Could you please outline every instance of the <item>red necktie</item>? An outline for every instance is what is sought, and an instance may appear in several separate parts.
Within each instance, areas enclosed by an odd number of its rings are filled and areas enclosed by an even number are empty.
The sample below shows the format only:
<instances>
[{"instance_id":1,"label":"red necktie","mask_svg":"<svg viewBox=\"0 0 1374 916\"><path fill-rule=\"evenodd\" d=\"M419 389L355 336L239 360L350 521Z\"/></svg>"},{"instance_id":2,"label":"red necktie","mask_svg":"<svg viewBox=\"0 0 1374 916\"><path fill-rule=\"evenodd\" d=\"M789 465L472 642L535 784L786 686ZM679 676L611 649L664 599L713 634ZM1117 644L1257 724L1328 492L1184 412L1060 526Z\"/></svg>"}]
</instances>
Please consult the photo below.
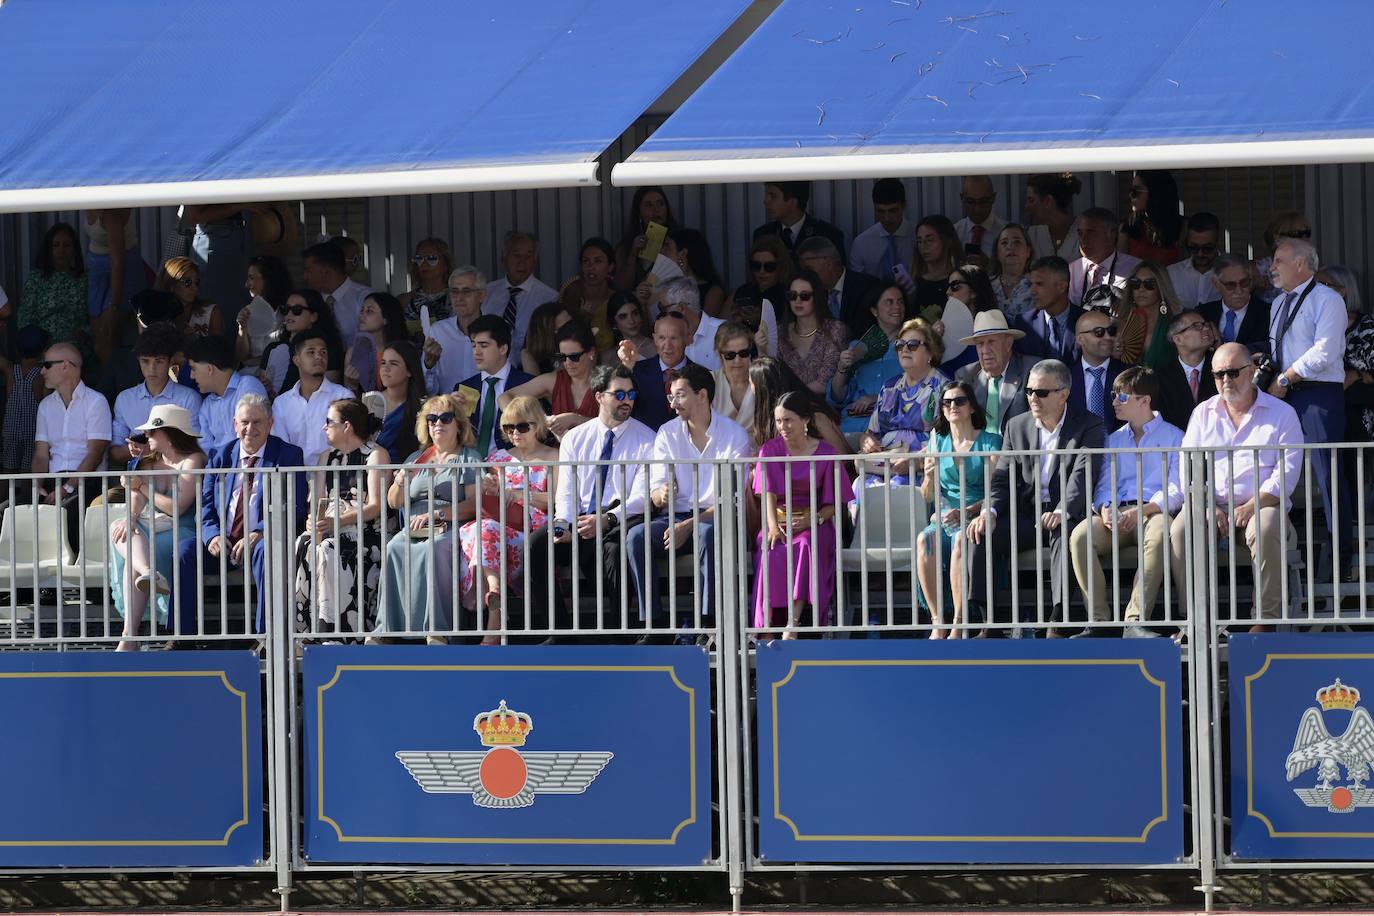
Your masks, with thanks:
<instances>
[{"instance_id":1,"label":"red necktie","mask_svg":"<svg viewBox=\"0 0 1374 916\"><path fill-rule=\"evenodd\" d=\"M229 534L231 541L236 542L243 538L244 532L245 507L252 498L254 476L247 472L256 466L257 459L256 455L245 459L244 471L241 475L240 497L236 507Z\"/></svg>"},{"instance_id":2,"label":"red necktie","mask_svg":"<svg viewBox=\"0 0 1374 916\"><path fill-rule=\"evenodd\" d=\"M1200 370L1196 368L1189 369L1189 375L1188 379L1193 399L1196 403L1198 397L1200 376Z\"/></svg>"},{"instance_id":3,"label":"red necktie","mask_svg":"<svg viewBox=\"0 0 1374 916\"><path fill-rule=\"evenodd\" d=\"M664 389L665 397L669 396L672 383L678 376L677 369L669 368L664 371Z\"/></svg>"},{"instance_id":4,"label":"red necktie","mask_svg":"<svg viewBox=\"0 0 1374 916\"><path fill-rule=\"evenodd\" d=\"M981 248L985 232L985 227L980 224L975 224L972 228L970 241L972 245Z\"/></svg>"}]
</instances>

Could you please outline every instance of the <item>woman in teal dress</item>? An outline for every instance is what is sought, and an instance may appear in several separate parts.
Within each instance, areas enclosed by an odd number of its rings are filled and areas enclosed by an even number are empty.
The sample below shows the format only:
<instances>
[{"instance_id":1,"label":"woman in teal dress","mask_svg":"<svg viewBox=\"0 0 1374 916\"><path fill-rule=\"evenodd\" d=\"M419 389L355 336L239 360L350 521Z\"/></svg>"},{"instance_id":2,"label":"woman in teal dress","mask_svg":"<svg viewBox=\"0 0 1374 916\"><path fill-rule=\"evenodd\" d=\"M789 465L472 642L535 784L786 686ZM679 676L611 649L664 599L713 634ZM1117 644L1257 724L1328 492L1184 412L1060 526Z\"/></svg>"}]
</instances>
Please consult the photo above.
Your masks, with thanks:
<instances>
[{"instance_id":1,"label":"woman in teal dress","mask_svg":"<svg viewBox=\"0 0 1374 916\"><path fill-rule=\"evenodd\" d=\"M430 397L422 406L416 422L416 432L421 448L404 462L412 467L397 469L387 493L389 507L402 512L402 527L390 535L385 550L385 567L378 613L378 627L367 643L390 642L390 634L426 632L428 644L447 644L448 638L441 632L453 629L454 596L459 592L459 571L455 566L455 556L462 558L453 536L456 524L476 517L471 484L475 482L481 457L473 447L475 438L468 419L468 407L454 393Z\"/></svg>"},{"instance_id":2,"label":"woman in teal dress","mask_svg":"<svg viewBox=\"0 0 1374 916\"><path fill-rule=\"evenodd\" d=\"M964 568L966 537L961 529L984 508L985 482L990 479L997 458L981 454L1001 449L1003 437L986 429L986 416L969 382L951 380L940 387L939 407L924 463L922 494L936 512L934 519L918 536L918 571L921 604L928 609L936 608L939 576L949 573L949 585L940 612L931 612L935 626L930 638L962 638L967 633L959 627L964 620L966 603ZM952 628L944 629L945 610L952 607ZM938 474L939 498L937 505L935 489Z\"/></svg>"},{"instance_id":3,"label":"woman in teal dress","mask_svg":"<svg viewBox=\"0 0 1374 916\"><path fill-rule=\"evenodd\" d=\"M178 472L155 475L130 475L123 480L128 492L128 518L122 516L111 525L110 578L112 604L124 620L123 636L117 651L137 651L143 646L137 637L146 610L150 591L156 591L157 624L166 629L168 622L169 571L174 567L178 542L195 536L197 491L201 478L194 472L207 464L188 410L177 405L163 404L153 407L147 422L135 429L135 433L146 433L151 453L140 460L136 470ZM98 507L86 511L101 512Z\"/></svg>"}]
</instances>

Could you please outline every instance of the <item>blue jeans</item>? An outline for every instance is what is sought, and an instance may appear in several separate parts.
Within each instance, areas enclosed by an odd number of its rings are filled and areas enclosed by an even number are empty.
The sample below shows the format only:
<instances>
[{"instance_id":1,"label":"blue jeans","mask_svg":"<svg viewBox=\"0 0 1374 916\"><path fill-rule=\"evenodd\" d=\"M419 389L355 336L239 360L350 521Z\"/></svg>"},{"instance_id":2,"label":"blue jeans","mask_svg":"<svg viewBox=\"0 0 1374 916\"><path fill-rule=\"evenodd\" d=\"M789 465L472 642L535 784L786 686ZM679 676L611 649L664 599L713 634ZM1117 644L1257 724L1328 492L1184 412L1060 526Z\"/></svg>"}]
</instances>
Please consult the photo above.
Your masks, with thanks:
<instances>
[{"instance_id":1,"label":"blue jeans","mask_svg":"<svg viewBox=\"0 0 1374 916\"><path fill-rule=\"evenodd\" d=\"M626 537L627 567L638 597L641 621L653 620L657 626L667 624L663 609L658 569L660 557L669 554L663 543L664 536L670 524L691 518L691 512L653 518L649 523L638 525L628 531ZM673 551L673 555L692 550L695 544L699 544L696 554L698 567L701 571L699 582L702 589L700 604L704 621L713 619L714 563L713 540L713 518L699 518L696 536L689 532ZM690 626L695 623L690 618L679 623L683 626ZM649 548L646 565L646 540Z\"/></svg>"}]
</instances>

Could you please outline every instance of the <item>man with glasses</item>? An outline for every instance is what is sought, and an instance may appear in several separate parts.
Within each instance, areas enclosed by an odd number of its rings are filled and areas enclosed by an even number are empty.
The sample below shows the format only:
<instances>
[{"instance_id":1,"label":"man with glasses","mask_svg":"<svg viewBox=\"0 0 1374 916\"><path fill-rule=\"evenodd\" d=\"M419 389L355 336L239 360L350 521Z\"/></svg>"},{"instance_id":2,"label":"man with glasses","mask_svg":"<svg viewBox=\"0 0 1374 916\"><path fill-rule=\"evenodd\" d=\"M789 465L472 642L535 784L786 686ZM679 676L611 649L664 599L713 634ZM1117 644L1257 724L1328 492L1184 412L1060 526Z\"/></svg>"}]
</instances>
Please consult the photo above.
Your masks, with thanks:
<instances>
[{"instance_id":1,"label":"man with glasses","mask_svg":"<svg viewBox=\"0 0 1374 916\"><path fill-rule=\"evenodd\" d=\"M1181 429L1186 429L1196 405L1218 394L1211 370L1211 352L1215 342L1213 325L1197 310L1184 310L1169 323L1167 334L1177 353L1177 359L1167 359L1158 370L1159 392L1156 407L1167 422Z\"/></svg>"},{"instance_id":2,"label":"man with glasses","mask_svg":"<svg viewBox=\"0 0 1374 916\"><path fill-rule=\"evenodd\" d=\"M1192 214L1187 220L1182 246L1187 257L1168 266L1167 273L1182 308L1192 308L1203 302L1210 301L1214 294L1214 270L1218 255L1221 235L1220 222L1216 215L1205 211Z\"/></svg>"},{"instance_id":3,"label":"man with glasses","mask_svg":"<svg viewBox=\"0 0 1374 916\"><path fill-rule=\"evenodd\" d=\"M1081 257L1070 263L1068 298L1073 304L1081 304L1086 293L1097 286L1108 285L1118 289L1124 289L1127 278L1131 277L1141 262L1139 258L1117 249L1118 223L1115 214L1105 208L1093 207L1082 212L1077 221Z\"/></svg>"},{"instance_id":4,"label":"man with glasses","mask_svg":"<svg viewBox=\"0 0 1374 916\"><path fill-rule=\"evenodd\" d=\"M719 363L715 350L715 336L724 320L704 314L701 309L699 288L691 277L679 277L665 283L659 290L658 315L678 315L686 323L687 341L684 349L685 357L693 363L713 371L719 368Z\"/></svg>"},{"instance_id":5,"label":"man with glasses","mask_svg":"<svg viewBox=\"0 0 1374 916\"><path fill-rule=\"evenodd\" d=\"M581 595L595 598L599 581L605 592L599 609L618 625L622 599L620 567L622 528L641 518L645 507L645 477L654 442L654 432L630 415L638 397L632 373L622 366L600 366L593 374L590 383L598 404L598 416L568 431L559 447L560 466L551 523L529 537L530 574L541 581L548 576L547 585L534 587L529 597L537 627L549 619L548 592L553 591L554 626L571 627L571 616L550 572L550 550L556 568L570 568L584 579ZM596 464L613 461L629 462L621 465Z\"/></svg>"},{"instance_id":6,"label":"man with glasses","mask_svg":"<svg viewBox=\"0 0 1374 916\"><path fill-rule=\"evenodd\" d=\"M1138 543L1143 556L1124 614L1124 636L1129 638L1158 636L1140 624L1149 617L1165 575L1164 558L1165 530L1170 518L1182 506L1182 491L1177 487L1179 451L1184 431L1164 420L1152 406L1159 389L1155 373L1149 368L1133 366L1120 373L1113 386L1112 408L1121 427L1106 437L1106 448L1121 451L1106 456L1094 484L1092 514L1074 527L1069 544L1075 576L1089 609L1091 620L1096 623L1113 619L1108 607L1109 589L1102 566L1103 556L1135 557ZM1103 635L1103 630L1089 629L1079 635ZM1148 449L1169 449L1165 452L1133 452Z\"/></svg>"},{"instance_id":7,"label":"man with glasses","mask_svg":"<svg viewBox=\"0 0 1374 916\"><path fill-rule=\"evenodd\" d=\"M1006 224L1005 220L992 211L997 197L992 180L986 175L964 177L961 188L960 201L964 216L955 225L955 231L963 247L963 257L984 265L992 255L996 238Z\"/></svg>"},{"instance_id":8,"label":"man with glasses","mask_svg":"<svg viewBox=\"0 0 1374 916\"><path fill-rule=\"evenodd\" d=\"M971 563L975 594L982 590L984 608L991 607L991 582L986 574L989 545L993 556L1011 558L1015 564L1022 552L1036 549L1038 543L1049 548L1050 609L1046 621L1062 621L1069 605L1064 570L1064 540L1091 509L1090 469L1098 460L1087 453L1069 454L1070 450L1103 448L1104 429L1100 419L1069 405L1071 373L1063 362L1047 359L1034 364L1026 390L1030 409L1007 422L1003 448L1030 453L1016 457L1002 457L997 463L991 479L991 494L984 510L968 524L968 535L975 546ZM1022 623L1033 621L1038 601L1036 595L1020 595L1021 607L1000 615L1002 621L1012 620L1019 610ZM1038 580L1045 570L1038 562L1035 570Z\"/></svg>"},{"instance_id":9,"label":"man with glasses","mask_svg":"<svg viewBox=\"0 0 1374 916\"><path fill-rule=\"evenodd\" d=\"M460 266L451 272L448 281L449 297L452 313L449 317L433 323L423 345L423 358L425 369L425 383L429 393L442 394L453 392L460 381L473 375L476 371L469 329L483 313L483 303L488 292L483 273L474 266Z\"/></svg>"},{"instance_id":10,"label":"man with glasses","mask_svg":"<svg viewBox=\"0 0 1374 916\"><path fill-rule=\"evenodd\" d=\"M618 351L623 367L630 371L639 395L633 406L634 417L655 432L675 415L668 405L668 394L672 383L686 366L694 364L685 356L685 347L688 336L687 322L680 312L666 312L655 321L653 338L657 352L656 356L636 360L637 352L632 341L622 341Z\"/></svg>"},{"instance_id":11,"label":"man with glasses","mask_svg":"<svg viewBox=\"0 0 1374 916\"><path fill-rule=\"evenodd\" d=\"M694 595L699 596L702 625L714 624L714 515L716 504L716 466L706 462L744 457L751 453L750 437L741 425L712 410L716 380L702 366L688 365L671 386L670 401L677 416L662 427L655 437L650 481L652 506L660 513L647 523L631 518L626 543L628 567L639 602L639 619L644 625L661 632L645 634L640 643L667 642L670 627L696 625L689 609L669 620L663 609L660 564L682 552L695 552L697 571L691 588L678 591L679 602L690 606ZM691 637L679 637L678 642L693 642Z\"/></svg>"},{"instance_id":12,"label":"man with glasses","mask_svg":"<svg viewBox=\"0 0 1374 916\"><path fill-rule=\"evenodd\" d=\"M85 505L106 489L100 480L60 476L65 473L104 470L112 433L112 417L108 402L104 397L86 386L82 380L82 356L71 343L57 343L46 351L41 371L44 383L50 392L39 404L36 416L36 431L32 470L35 474L57 476L38 478L34 484L40 502L65 507L68 544L75 550L80 541L81 513Z\"/></svg>"},{"instance_id":13,"label":"man with glasses","mask_svg":"<svg viewBox=\"0 0 1374 916\"><path fill-rule=\"evenodd\" d=\"M307 286L320 294L333 312L345 348L351 347L358 330L359 316L363 302L374 290L349 278L343 251L337 243L331 241L318 243L306 249L303 254L303 275Z\"/></svg>"},{"instance_id":14,"label":"man with glasses","mask_svg":"<svg viewBox=\"0 0 1374 916\"><path fill-rule=\"evenodd\" d=\"M330 448L324 431L325 421L330 405L337 400L355 398L351 390L324 377L328 366L328 347L323 335L312 329L298 332L291 340L292 360L299 373L299 380L293 387L278 396L272 407L275 426L281 439L302 449L307 464L317 464Z\"/></svg>"},{"instance_id":15,"label":"man with glasses","mask_svg":"<svg viewBox=\"0 0 1374 916\"><path fill-rule=\"evenodd\" d=\"M1271 311L1269 303L1255 293L1252 266L1248 260L1232 254L1225 254L1216 258L1213 266L1209 293L1197 309L1204 319L1212 323L1219 333L1218 343L1240 342L1257 350L1266 350Z\"/></svg>"},{"instance_id":16,"label":"man with glasses","mask_svg":"<svg viewBox=\"0 0 1374 916\"><path fill-rule=\"evenodd\" d=\"M817 274L825 288L831 315L843 321L850 329L850 338L855 337L867 330L868 320L865 308L881 281L858 271L846 271L841 253L829 240L822 237L814 237L797 245L796 254L800 266Z\"/></svg>"},{"instance_id":17,"label":"man with glasses","mask_svg":"<svg viewBox=\"0 0 1374 916\"><path fill-rule=\"evenodd\" d=\"M559 299L558 293L533 275L538 263L538 240L533 233L512 230L503 238L502 261L504 276L492 281L486 288L485 313L501 317L512 329L511 358L517 362L534 310L541 305Z\"/></svg>"},{"instance_id":18,"label":"man with glasses","mask_svg":"<svg viewBox=\"0 0 1374 916\"><path fill-rule=\"evenodd\" d=\"M876 222L856 236L850 250L850 267L855 271L879 278L881 282L889 283L897 281L895 270L899 264L911 275L915 248L914 226L905 218L906 196L905 186L899 178L885 178L875 182L872 192L872 200Z\"/></svg>"},{"instance_id":19,"label":"man with glasses","mask_svg":"<svg viewBox=\"0 0 1374 916\"><path fill-rule=\"evenodd\" d=\"M1111 406L1111 393L1117 379L1128 365L1112 356L1118 333L1118 325L1107 313L1094 309L1086 312L1077 320L1076 337L1082 357L1070 365L1073 376L1070 392L1070 402L1077 410L1085 410L1102 421L1107 432L1115 431L1123 422Z\"/></svg>"},{"instance_id":20,"label":"man with glasses","mask_svg":"<svg viewBox=\"0 0 1374 916\"><path fill-rule=\"evenodd\" d=\"M476 403L469 420L477 437L476 450L485 459L494 448L509 448L509 443L498 427L501 410L499 397L507 391L530 381L534 377L510 361L512 333L509 325L496 316L482 315L467 328L471 341L473 360L478 372L461 381L460 386L476 392Z\"/></svg>"},{"instance_id":21,"label":"man with glasses","mask_svg":"<svg viewBox=\"0 0 1374 916\"><path fill-rule=\"evenodd\" d=\"M1084 309L1071 303L1069 298L1070 280L1070 266L1062 259L1053 255L1038 259L1029 270L1031 298L1034 308L1015 318L1015 326L1024 332L1025 338L1018 347L1020 352L1041 359L1055 359L1067 364L1075 362L1081 355L1074 332Z\"/></svg>"},{"instance_id":22,"label":"man with glasses","mask_svg":"<svg viewBox=\"0 0 1374 916\"><path fill-rule=\"evenodd\" d=\"M1284 401L1256 388L1255 367L1248 349L1236 342L1219 346L1212 360L1212 371L1220 393L1197 407L1184 433L1182 448L1221 448L1209 457L1211 483L1216 509L1209 514L1205 500L1197 499L1171 523L1170 548L1175 587L1186 616L1190 608L1185 565L1189 557L1207 557L1203 545L1191 544L1187 530L1197 511L1207 515L1203 532L1214 530L1218 539L1239 540L1235 535L1241 531L1255 570L1255 595L1261 621L1279 618L1284 598L1281 588L1282 526L1286 526L1286 544L1294 547L1297 537L1285 515L1302 467L1302 451L1281 446L1302 445L1303 434L1297 413ZM1272 624L1257 623L1250 631L1261 632L1272 629Z\"/></svg>"}]
</instances>

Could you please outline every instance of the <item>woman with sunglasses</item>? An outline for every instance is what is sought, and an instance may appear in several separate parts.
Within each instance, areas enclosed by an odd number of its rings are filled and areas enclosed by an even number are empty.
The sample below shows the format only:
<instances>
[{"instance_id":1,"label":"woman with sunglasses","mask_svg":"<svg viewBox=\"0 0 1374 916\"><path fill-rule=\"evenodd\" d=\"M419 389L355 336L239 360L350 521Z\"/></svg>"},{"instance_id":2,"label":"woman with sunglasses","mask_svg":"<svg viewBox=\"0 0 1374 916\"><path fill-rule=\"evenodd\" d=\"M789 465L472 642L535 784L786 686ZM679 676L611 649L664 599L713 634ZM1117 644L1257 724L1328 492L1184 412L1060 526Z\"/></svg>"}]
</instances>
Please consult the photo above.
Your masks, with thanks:
<instances>
[{"instance_id":1,"label":"woman with sunglasses","mask_svg":"<svg viewBox=\"0 0 1374 916\"><path fill-rule=\"evenodd\" d=\"M1118 249L1144 261L1151 261L1164 267L1180 260L1179 241L1183 224L1180 214L1177 185L1171 173L1165 170L1141 170L1132 174L1128 202L1128 214L1120 228Z\"/></svg>"},{"instance_id":2,"label":"woman with sunglasses","mask_svg":"<svg viewBox=\"0 0 1374 916\"><path fill-rule=\"evenodd\" d=\"M621 342L627 340L632 342L640 359L656 356L657 350L651 334L645 332L648 324L644 307L633 295L617 291L613 295L608 306L610 313L612 346L598 349L600 363L613 363L618 361L618 349ZM598 329L597 340L602 339Z\"/></svg>"},{"instance_id":3,"label":"woman with sunglasses","mask_svg":"<svg viewBox=\"0 0 1374 916\"><path fill-rule=\"evenodd\" d=\"M293 387L299 379L299 371L291 358L290 340L296 333L306 330L318 330L324 337L329 355L326 378L340 384L344 366L344 351L339 330L332 311L318 292L308 289L298 289L291 292L281 310L282 324L263 353L257 376L272 397Z\"/></svg>"},{"instance_id":4,"label":"woman with sunglasses","mask_svg":"<svg viewBox=\"0 0 1374 916\"><path fill-rule=\"evenodd\" d=\"M860 451L864 454L903 452L917 452L923 448L935 416L935 393L948 379L936 368L943 354L943 342L925 320L917 318L904 323L893 343L903 373L885 384L880 393L866 430L860 438ZM870 487L890 483L907 484L920 477L920 468L907 459L892 459L885 470L882 463L871 461L859 462L866 475L865 484Z\"/></svg>"},{"instance_id":5,"label":"woman with sunglasses","mask_svg":"<svg viewBox=\"0 0 1374 916\"><path fill-rule=\"evenodd\" d=\"M996 310L998 305L991 278L985 268L976 263L963 263L951 272L947 286L947 296L964 304L972 315L985 311ZM940 371L951 378L956 370L977 360L976 348L965 346L960 354L947 362L939 364ZM935 327L938 336L943 337L943 322Z\"/></svg>"},{"instance_id":6,"label":"woman with sunglasses","mask_svg":"<svg viewBox=\"0 0 1374 916\"><path fill-rule=\"evenodd\" d=\"M1010 322L1033 308L1028 267L1035 259L1035 249L1025 228L1017 223L1009 223L1000 231L994 244L991 268L994 292L998 305Z\"/></svg>"},{"instance_id":7,"label":"woman with sunglasses","mask_svg":"<svg viewBox=\"0 0 1374 916\"><path fill-rule=\"evenodd\" d=\"M426 396L424 373L419 349L410 339L391 341L383 351L378 369L379 391L370 393L364 398L365 402L380 394L382 401L382 427L376 438L377 443L394 456L408 455L420 448L415 432L416 420Z\"/></svg>"},{"instance_id":8,"label":"woman with sunglasses","mask_svg":"<svg viewBox=\"0 0 1374 916\"><path fill-rule=\"evenodd\" d=\"M432 322L437 322L453 315L448 288L448 279L454 266L450 248L444 240L431 237L418 241L408 269L411 289L399 297L408 333L418 343L423 335L420 316L422 308L427 308Z\"/></svg>"},{"instance_id":9,"label":"woman with sunglasses","mask_svg":"<svg viewBox=\"0 0 1374 916\"><path fill-rule=\"evenodd\" d=\"M155 283L155 288L159 291L172 294L182 308L174 322L180 334L185 338L223 335L223 315L219 305L201 300L199 295L200 285L200 270L193 261L185 257L170 258L163 264Z\"/></svg>"},{"instance_id":10,"label":"woman with sunglasses","mask_svg":"<svg viewBox=\"0 0 1374 916\"><path fill-rule=\"evenodd\" d=\"M507 603L502 599L501 574L504 569L507 596L523 592L525 537L547 526L553 493L557 490L557 468L539 462L555 462L559 456L556 438L550 432L545 414L537 399L521 395L510 400L500 415L501 430L511 447L494 451L485 461L498 466L485 469L479 485L481 502L480 537L476 518L460 528L460 543L465 558L461 578L461 590L469 604L487 606L486 629L491 632L510 622ZM502 637L490 632L481 640L483 645L499 645ZM475 592L477 566L481 566L483 591L479 599Z\"/></svg>"},{"instance_id":11,"label":"woman with sunglasses","mask_svg":"<svg viewBox=\"0 0 1374 916\"><path fill-rule=\"evenodd\" d=\"M986 428L986 415L969 382L949 380L940 387L937 397L938 408L924 461L921 489L926 502L937 510L936 519L917 536L919 604L928 611L936 607L940 576L949 576L949 587L945 589L940 612L932 612L932 639L963 638L967 632L958 628L966 618L964 559L967 548L966 536L960 528L982 511L986 485L996 465L996 453L1004 444L1001 435ZM952 609L950 630L943 629L946 613Z\"/></svg>"},{"instance_id":12,"label":"woman with sunglasses","mask_svg":"<svg viewBox=\"0 0 1374 916\"><path fill-rule=\"evenodd\" d=\"M798 270L787 292L787 306L778 312L779 332L779 356L814 394L823 397L827 382L834 376L841 353L848 340L848 330L844 323L834 318L828 306L825 287L817 274L807 269Z\"/></svg>"},{"instance_id":13,"label":"woman with sunglasses","mask_svg":"<svg viewBox=\"0 0 1374 916\"><path fill-rule=\"evenodd\" d=\"M597 347L600 352L615 346L613 313L616 291L612 275L615 268L615 253L609 242L603 238L593 237L583 242L580 253L578 274L567 281L561 289L559 300L570 314L583 316L595 330Z\"/></svg>"},{"instance_id":14,"label":"woman with sunglasses","mask_svg":"<svg viewBox=\"0 0 1374 916\"><path fill-rule=\"evenodd\" d=\"M272 334L281 326L280 311L292 289L290 274L280 259L270 256L257 256L250 260L247 267L245 285L251 301L236 316L236 355L243 365L257 365L264 351L273 339Z\"/></svg>"},{"instance_id":15,"label":"woman with sunglasses","mask_svg":"<svg viewBox=\"0 0 1374 916\"><path fill-rule=\"evenodd\" d=\"M557 335L557 351L552 361L555 368L503 393L498 401L505 408L517 397L526 396L550 403L552 410L549 427L560 438L573 428L598 415L599 408L591 383L591 376L598 363L592 330L583 321L571 321L560 329Z\"/></svg>"},{"instance_id":16,"label":"woman with sunglasses","mask_svg":"<svg viewBox=\"0 0 1374 916\"><path fill-rule=\"evenodd\" d=\"M867 428L870 416L884 385L903 371L897 350L891 346L907 317L907 298L900 286L893 284L879 290L877 296L867 308L875 321L862 336L852 342L839 356L835 373L830 380L826 393L828 402L838 410L840 415L840 430L847 436L857 436Z\"/></svg>"},{"instance_id":17,"label":"woman with sunglasses","mask_svg":"<svg viewBox=\"0 0 1374 916\"><path fill-rule=\"evenodd\" d=\"M753 424L755 408L754 391L749 378L749 371L752 361L758 354L750 329L736 322L726 321L716 331L715 348L720 360L720 368L714 371L715 393L711 406L713 411L739 423L753 437Z\"/></svg>"},{"instance_id":18,"label":"woman with sunglasses","mask_svg":"<svg viewBox=\"0 0 1374 916\"><path fill-rule=\"evenodd\" d=\"M1116 357L1126 363L1158 369L1172 356L1172 346L1168 339L1168 326L1181 310L1178 298L1166 270L1154 262L1144 260L1126 281L1126 296L1116 301L1112 308L1112 316L1119 324Z\"/></svg>"},{"instance_id":19,"label":"woman with sunglasses","mask_svg":"<svg viewBox=\"0 0 1374 916\"><path fill-rule=\"evenodd\" d=\"M482 460L474 448L475 436L468 420L469 406L456 394L443 394L426 399L417 418L415 431L422 448L405 459L405 467L396 469L386 495L389 507L402 513L400 527L389 539L385 548L385 579L380 595L377 628L367 642L373 643L393 640L388 634L429 631L425 641L432 645L448 644L448 637L436 632L453 629L454 525L473 519L477 511L471 488L476 479L475 465Z\"/></svg>"},{"instance_id":20,"label":"woman with sunglasses","mask_svg":"<svg viewBox=\"0 0 1374 916\"><path fill-rule=\"evenodd\" d=\"M755 331L759 328L764 300L771 303L776 312L783 311L787 301L787 293L795 268L790 252L780 238L772 234L753 239L748 255L749 281L734 290L726 307L726 317Z\"/></svg>"},{"instance_id":21,"label":"woman with sunglasses","mask_svg":"<svg viewBox=\"0 0 1374 916\"><path fill-rule=\"evenodd\" d=\"M325 437L330 448L319 462L326 470L313 475L311 504L314 508L305 531L298 536L295 547L295 631L305 633L365 633L374 627L382 554L379 521L382 514L386 474L379 467L393 462L387 450L372 441L378 423L361 401L341 398L330 403L324 423Z\"/></svg>"},{"instance_id":22,"label":"woman with sunglasses","mask_svg":"<svg viewBox=\"0 0 1374 916\"><path fill-rule=\"evenodd\" d=\"M913 308L932 325L941 318L948 296L947 285L962 247L953 224L948 218L938 214L924 217L917 224L915 231L915 259L920 275L914 278L914 290L911 295Z\"/></svg>"},{"instance_id":23,"label":"woman with sunglasses","mask_svg":"<svg viewBox=\"0 0 1374 916\"><path fill-rule=\"evenodd\" d=\"M409 333L403 307L398 299L388 293L374 291L365 297L359 312L358 332L347 354L343 382L357 394L376 388L381 355L386 345L394 341L409 339Z\"/></svg>"}]
</instances>

